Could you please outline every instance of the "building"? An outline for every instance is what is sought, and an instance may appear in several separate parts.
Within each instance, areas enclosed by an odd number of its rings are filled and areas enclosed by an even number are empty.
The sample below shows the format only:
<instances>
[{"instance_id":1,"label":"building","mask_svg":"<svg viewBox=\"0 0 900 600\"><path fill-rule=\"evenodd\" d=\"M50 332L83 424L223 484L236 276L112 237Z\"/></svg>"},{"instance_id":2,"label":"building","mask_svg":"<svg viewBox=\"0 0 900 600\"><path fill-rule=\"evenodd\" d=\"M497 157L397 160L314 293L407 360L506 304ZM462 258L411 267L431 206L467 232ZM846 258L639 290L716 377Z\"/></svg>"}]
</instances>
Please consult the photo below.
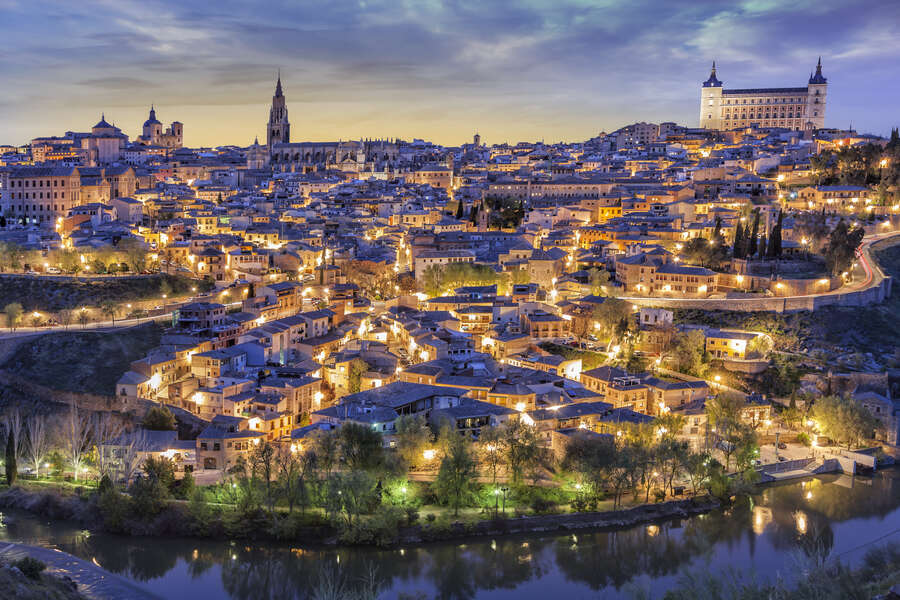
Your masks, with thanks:
<instances>
[{"instance_id":1,"label":"building","mask_svg":"<svg viewBox=\"0 0 900 600\"><path fill-rule=\"evenodd\" d=\"M775 127L797 130L820 129L824 127L827 87L827 80L822 74L821 57L814 73L810 76L806 87L734 89L724 89L722 81L718 80L715 61L709 78L701 85L700 126L705 129L726 130L753 127Z\"/></svg>"},{"instance_id":2,"label":"building","mask_svg":"<svg viewBox=\"0 0 900 600\"><path fill-rule=\"evenodd\" d=\"M22 166L0 172L0 214L26 225L34 224L50 228L61 218L66 216L71 209L80 205L81 174L77 167L58 167Z\"/></svg>"},{"instance_id":3,"label":"building","mask_svg":"<svg viewBox=\"0 0 900 600\"><path fill-rule=\"evenodd\" d=\"M183 144L183 124L175 120L164 132L161 122L157 120L155 110L153 106L151 106L148 119L144 123L142 129L142 135L137 138L137 142L147 145L158 146L172 150L182 148Z\"/></svg>"},{"instance_id":4,"label":"building","mask_svg":"<svg viewBox=\"0 0 900 600\"><path fill-rule=\"evenodd\" d=\"M269 163L275 171L288 172L306 172L330 169L353 172L393 169L399 157L399 149L396 143L383 140L290 143L290 125L286 103L279 74L267 124L267 144L269 155Z\"/></svg>"}]
</instances>

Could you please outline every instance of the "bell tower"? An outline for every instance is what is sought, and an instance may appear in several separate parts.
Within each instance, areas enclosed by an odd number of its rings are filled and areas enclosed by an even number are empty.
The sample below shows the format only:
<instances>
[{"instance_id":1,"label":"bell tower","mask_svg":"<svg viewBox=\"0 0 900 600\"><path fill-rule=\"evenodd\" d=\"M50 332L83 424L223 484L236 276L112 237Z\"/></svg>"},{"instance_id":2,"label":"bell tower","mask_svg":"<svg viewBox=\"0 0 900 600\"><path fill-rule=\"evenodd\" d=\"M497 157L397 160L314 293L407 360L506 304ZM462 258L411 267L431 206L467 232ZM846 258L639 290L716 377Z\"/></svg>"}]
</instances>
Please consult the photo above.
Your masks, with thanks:
<instances>
[{"instance_id":1,"label":"bell tower","mask_svg":"<svg viewBox=\"0 0 900 600\"><path fill-rule=\"evenodd\" d=\"M267 144L270 155L275 144L290 142L290 125L288 119L288 112L286 106L286 101L283 94L281 81L279 72L275 93L272 99L272 105L270 111L270 116L267 128Z\"/></svg>"}]
</instances>

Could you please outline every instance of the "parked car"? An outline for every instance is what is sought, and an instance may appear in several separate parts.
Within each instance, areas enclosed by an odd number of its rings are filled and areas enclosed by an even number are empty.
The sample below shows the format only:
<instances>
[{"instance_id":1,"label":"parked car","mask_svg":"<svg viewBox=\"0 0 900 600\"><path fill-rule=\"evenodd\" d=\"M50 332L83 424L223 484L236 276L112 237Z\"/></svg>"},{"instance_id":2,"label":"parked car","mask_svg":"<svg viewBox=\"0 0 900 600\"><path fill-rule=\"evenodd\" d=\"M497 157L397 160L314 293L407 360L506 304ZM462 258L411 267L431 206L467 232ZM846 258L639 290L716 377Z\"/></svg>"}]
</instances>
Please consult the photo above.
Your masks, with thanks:
<instances>
[{"instance_id":1,"label":"parked car","mask_svg":"<svg viewBox=\"0 0 900 600\"><path fill-rule=\"evenodd\" d=\"M777 447L782 450L787 449L787 444L783 442L779 442Z\"/></svg>"}]
</instances>

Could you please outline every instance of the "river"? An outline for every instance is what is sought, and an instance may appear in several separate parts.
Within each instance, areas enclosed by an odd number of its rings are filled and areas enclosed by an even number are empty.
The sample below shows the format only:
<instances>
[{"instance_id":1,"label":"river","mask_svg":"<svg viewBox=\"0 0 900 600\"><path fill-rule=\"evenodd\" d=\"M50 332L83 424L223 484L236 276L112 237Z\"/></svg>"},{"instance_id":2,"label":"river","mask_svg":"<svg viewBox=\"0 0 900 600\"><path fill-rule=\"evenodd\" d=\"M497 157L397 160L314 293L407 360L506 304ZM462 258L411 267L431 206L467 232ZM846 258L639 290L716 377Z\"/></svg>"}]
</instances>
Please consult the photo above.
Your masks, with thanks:
<instances>
[{"instance_id":1,"label":"river","mask_svg":"<svg viewBox=\"0 0 900 600\"><path fill-rule=\"evenodd\" d=\"M687 571L734 569L762 580L780 576L789 580L810 554L825 554L851 564L857 563L869 548L900 538L900 469L889 469L868 477L827 476L771 486L725 510L686 519L616 530L469 540L392 549L305 549L297 546L183 539L132 538L85 532L67 523L43 521L23 512L5 512L6 525L0 527L0 539L57 548L93 562L164 598L190 600L228 598L236 600L306 598L323 573L331 573L334 579L354 582L373 570L382 585L381 598L486 598L490 599L561 598L631 598L635 590L647 590L657 599Z\"/></svg>"}]
</instances>

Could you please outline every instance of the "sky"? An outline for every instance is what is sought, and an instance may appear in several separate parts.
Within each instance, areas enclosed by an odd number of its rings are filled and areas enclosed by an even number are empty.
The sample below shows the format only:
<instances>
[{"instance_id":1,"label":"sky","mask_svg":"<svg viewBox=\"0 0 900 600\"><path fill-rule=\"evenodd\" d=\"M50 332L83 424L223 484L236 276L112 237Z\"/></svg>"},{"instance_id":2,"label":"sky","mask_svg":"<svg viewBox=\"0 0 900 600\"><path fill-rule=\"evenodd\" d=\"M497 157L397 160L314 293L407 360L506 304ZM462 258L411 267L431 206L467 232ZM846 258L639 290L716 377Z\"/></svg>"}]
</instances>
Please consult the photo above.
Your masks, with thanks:
<instances>
[{"instance_id":1,"label":"sky","mask_svg":"<svg viewBox=\"0 0 900 600\"><path fill-rule=\"evenodd\" d=\"M92 0L0 0L0 143L23 144L35 137L88 130L102 115L134 138L154 102L160 122L182 121L186 146L247 145L258 135L263 142L276 73L280 69L289 112L292 141L373 138L421 138L448 145L468 142L477 130L485 143L529 141L580 141L636 121L672 121L696 127L700 88L714 59L725 87L804 87L819 54L829 83L826 125L885 135L900 122L896 99L900 90L900 3L896 1L798 0L694 1L668 0L425 0L294 1Z\"/></svg>"}]
</instances>

